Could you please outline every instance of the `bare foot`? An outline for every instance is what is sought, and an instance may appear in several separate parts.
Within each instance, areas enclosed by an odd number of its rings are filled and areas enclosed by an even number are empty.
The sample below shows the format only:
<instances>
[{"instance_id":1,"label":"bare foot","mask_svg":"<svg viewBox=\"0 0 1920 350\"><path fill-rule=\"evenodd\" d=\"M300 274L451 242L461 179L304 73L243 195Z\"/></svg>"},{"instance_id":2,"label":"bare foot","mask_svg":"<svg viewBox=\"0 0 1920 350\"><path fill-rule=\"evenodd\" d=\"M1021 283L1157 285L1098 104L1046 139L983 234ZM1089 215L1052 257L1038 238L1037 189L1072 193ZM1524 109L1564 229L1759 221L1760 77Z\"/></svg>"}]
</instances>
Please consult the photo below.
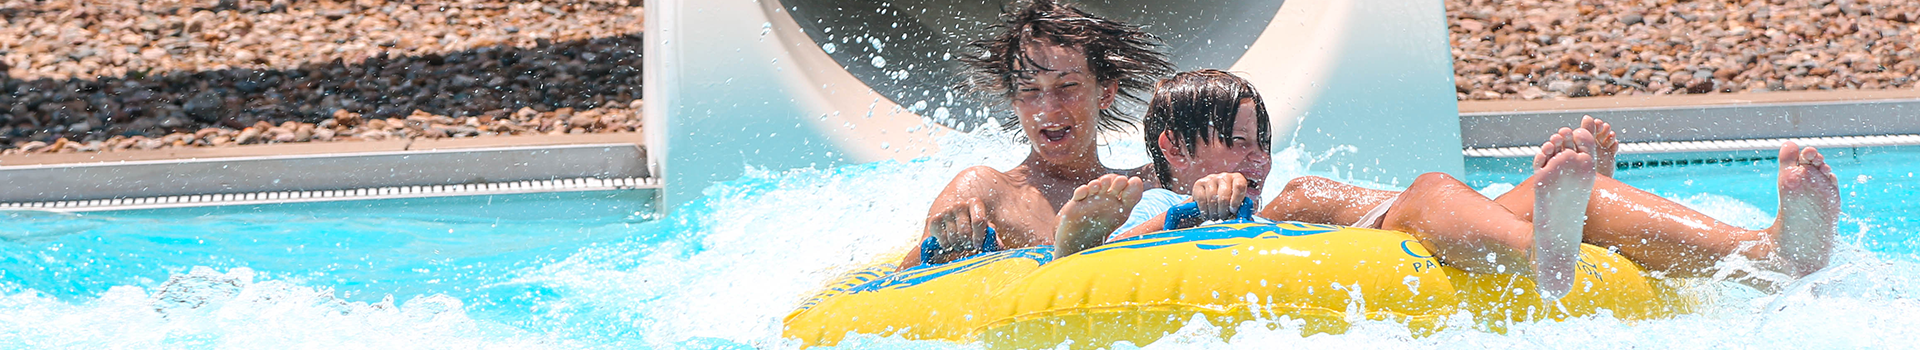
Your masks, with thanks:
<instances>
[{"instance_id":1,"label":"bare foot","mask_svg":"<svg viewBox=\"0 0 1920 350\"><path fill-rule=\"evenodd\" d=\"M1585 129L1593 135L1597 142L1597 146L1593 154L1596 165L1596 173L1601 176L1612 177L1616 166L1615 160L1619 147L1619 143L1610 124L1597 118L1589 116L1583 116L1580 129Z\"/></svg>"},{"instance_id":2,"label":"bare foot","mask_svg":"<svg viewBox=\"0 0 1920 350\"><path fill-rule=\"evenodd\" d=\"M1534 157L1533 168L1536 172L1545 166L1549 160L1564 150L1572 150L1592 156L1598 153L1599 144L1592 132L1584 128L1578 129L1562 127L1544 143Z\"/></svg>"},{"instance_id":3,"label":"bare foot","mask_svg":"<svg viewBox=\"0 0 1920 350\"><path fill-rule=\"evenodd\" d=\"M1779 156L1780 171L1779 182L1780 209L1775 224L1767 230L1775 246L1773 256L1782 272L1797 278L1805 276L1826 267L1830 256L1840 208L1836 177L1822 155L1813 147L1800 148L1790 141L1782 146Z\"/></svg>"},{"instance_id":4,"label":"bare foot","mask_svg":"<svg viewBox=\"0 0 1920 350\"><path fill-rule=\"evenodd\" d=\"M1133 207L1141 200L1144 186L1140 178L1108 174L1076 189L1070 201L1060 210L1059 225L1055 233L1055 258L1062 258L1103 243L1113 230L1125 223Z\"/></svg>"},{"instance_id":5,"label":"bare foot","mask_svg":"<svg viewBox=\"0 0 1920 350\"><path fill-rule=\"evenodd\" d=\"M1592 135L1584 129L1569 130L1564 128L1553 138L1564 142L1550 141L1543 149L1542 160L1534 178L1537 179L1533 221L1533 248L1531 252L1535 282L1543 298L1556 299L1569 293L1573 286L1588 206L1596 174L1595 161L1591 152L1596 147Z\"/></svg>"}]
</instances>

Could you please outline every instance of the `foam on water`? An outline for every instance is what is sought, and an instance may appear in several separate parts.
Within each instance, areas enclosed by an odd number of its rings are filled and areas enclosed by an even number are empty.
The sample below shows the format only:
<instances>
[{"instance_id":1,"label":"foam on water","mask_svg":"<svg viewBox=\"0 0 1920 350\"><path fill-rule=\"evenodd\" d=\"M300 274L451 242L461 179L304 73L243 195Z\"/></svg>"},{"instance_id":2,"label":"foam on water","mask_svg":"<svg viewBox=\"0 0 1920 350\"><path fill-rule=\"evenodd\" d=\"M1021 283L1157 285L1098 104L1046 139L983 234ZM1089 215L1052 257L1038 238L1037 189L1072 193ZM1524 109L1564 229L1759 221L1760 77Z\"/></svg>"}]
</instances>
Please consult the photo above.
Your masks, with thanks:
<instances>
[{"instance_id":1,"label":"foam on water","mask_svg":"<svg viewBox=\"0 0 1920 350\"><path fill-rule=\"evenodd\" d=\"M202 267L174 277L166 284L153 290L137 286L116 286L94 299L72 303L29 291L9 291L0 301L0 347L23 349L273 348L316 347L406 349L461 348L528 348L564 344L515 328L469 318L461 300L443 295L419 295L398 303L389 298L376 303L352 302L337 298L331 290L306 287L284 281L254 281L255 273L248 268L236 268L223 273Z\"/></svg>"},{"instance_id":2,"label":"foam on water","mask_svg":"<svg viewBox=\"0 0 1920 350\"><path fill-rule=\"evenodd\" d=\"M239 259L209 267L156 265L130 268L133 274L163 272L164 278L120 278L106 286L53 296L28 286L58 286L50 279L87 277L0 271L0 348L305 348L794 348L797 343L781 338L781 318L834 275L861 266L892 263L917 239L929 201L951 177L969 165L983 164L1004 170L1018 162L1025 149L990 131L943 139L941 157L904 162L882 162L825 169L769 170L747 168L745 177L708 188L703 197L664 218L645 222L637 218L587 223L581 232L621 232L616 238L584 240L551 259L509 255L506 261L479 261L492 268L425 267L417 286L355 296L334 288L361 288L335 281L340 275ZM1144 349L1317 347L1340 348L1698 348L1903 347L1903 336L1920 332L1920 266L1910 254L1867 250L1857 243L1844 243L1832 267L1773 296L1725 282L1703 281L1689 290L1709 302L1696 313L1663 320L1629 322L1606 316L1515 325L1504 335L1461 326L1418 338L1397 323L1357 320L1348 334L1300 336L1298 323L1282 318L1219 326L1195 319L1179 333ZM130 226L135 230L178 224L167 220L34 214L33 220L0 225L0 243L41 248L47 240ZM1661 193L1717 218L1744 227L1763 227L1772 221L1764 203L1718 194ZM952 344L858 334L838 348L979 348L981 344ZM1271 185L1311 172L1314 157L1291 149L1279 152ZM109 273L71 267L88 263L57 254L0 250L0 257L66 267L84 273ZM419 236L458 229L435 240L458 240L477 227L423 225ZM107 240L96 245L69 242L63 249L104 249L133 243ZM431 278L461 279L446 287L420 282ZM1512 186L1482 186L1493 196ZM1138 143L1114 142L1119 154ZM1842 232L1872 242L1874 234ZM217 216L187 220L241 220ZM447 249L479 249L444 243ZM1454 323L1472 323L1464 313Z\"/></svg>"}]
</instances>

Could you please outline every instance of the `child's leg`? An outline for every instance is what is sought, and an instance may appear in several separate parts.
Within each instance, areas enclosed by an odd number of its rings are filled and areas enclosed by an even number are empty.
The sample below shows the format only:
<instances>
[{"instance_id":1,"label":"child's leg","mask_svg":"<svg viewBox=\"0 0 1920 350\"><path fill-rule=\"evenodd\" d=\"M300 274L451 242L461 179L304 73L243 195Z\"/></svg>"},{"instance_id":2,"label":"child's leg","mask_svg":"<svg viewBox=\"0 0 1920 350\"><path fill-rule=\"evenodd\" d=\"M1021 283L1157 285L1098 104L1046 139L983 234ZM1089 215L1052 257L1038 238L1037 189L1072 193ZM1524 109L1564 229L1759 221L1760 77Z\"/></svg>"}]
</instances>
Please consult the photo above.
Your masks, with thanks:
<instances>
[{"instance_id":1,"label":"child's leg","mask_svg":"<svg viewBox=\"0 0 1920 350\"><path fill-rule=\"evenodd\" d=\"M1696 277L1711 276L1716 262L1729 255L1741 252L1743 243L1760 243L1764 235L1762 231L1748 230L1726 224L1679 204L1612 179L1603 177L1596 180L1594 195L1588 206L1589 217L1585 231L1586 242L1600 246L1617 248L1621 254L1653 271L1661 271L1676 277ZM1532 186L1522 185L1496 200L1524 217L1532 217L1530 207L1519 203L1530 203L1533 198ZM1748 254L1762 253L1760 248L1746 250Z\"/></svg>"},{"instance_id":2,"label":"child's leg","mask_svg":"<svg viewBox=\"0 0 1920 350\"><path fill-rule=\"evenodd\" d=\"M1717 272L1716 264L1727 256L1738 254L1761 263L1761 268L1795 279L1825 267L1836 225L1839 205L1834 175L1816 150L1787 143L1781 149L1780 214L1773 226L1763 230L1749 230L1726 224L1677 203L1606 177L1597 178L1588 210L1588 219L1584 234L1587 243L1619 249L1621 254L1649 269L1678 277L1709 277ZM1520 216L1530 218L1534 192L1532 178L1495 200ZM1766 288L1775 281L1749 281L1757 287Z\"/></svg>"},{"instance_id":3,"label":"child's leg","mask_svg":"<svg viewBox=\"0 0 1920 350\"><path fill-rule=\"evenodd\" d=\"M1379 203L1395 196L1396 192L1363 188L1316 176L1302 176L1289 181L1276 197L1256 214L1263 218L1280 221L1293 221L1332 225L1352 225Z\"/></svg>"},{"instance_id":4,"label":"child's leg","mask_svg":"<svg viewBox=\"0 0 1920 350\"><path fill-rule=\"evenodd\" d=\"M1381 228L1411 233L1420 239L1442 261L1450 266L1477 273L1529 273L1534 277L1543 295L1553 299L1571 290L1578 254L1583 217L1594 176L1593 157L1582 149L1568 148L1547 159L1546 166L1537 171L1535 181L1542 195L1534 206L1541 220L1526 220L1456 179L1441 173L1424 174L1415 180L1386 214Z\"/></svg>"},{"instance_id":5,"label":"child's leg","mask_svg":"<svg viewBox=\"0 0 1920 350\"><path fill-rule=\"evenodd\" d=\"M1528 255L1533 244L1532 223L1523 219L1454 178L1444 173L1426 173L1416 178L1387 212L1381 228L1413 234L1432 250L1436 258L1453 267L1475 273L1525 273L1531 270Z\"/></svg>"}]
</instances>

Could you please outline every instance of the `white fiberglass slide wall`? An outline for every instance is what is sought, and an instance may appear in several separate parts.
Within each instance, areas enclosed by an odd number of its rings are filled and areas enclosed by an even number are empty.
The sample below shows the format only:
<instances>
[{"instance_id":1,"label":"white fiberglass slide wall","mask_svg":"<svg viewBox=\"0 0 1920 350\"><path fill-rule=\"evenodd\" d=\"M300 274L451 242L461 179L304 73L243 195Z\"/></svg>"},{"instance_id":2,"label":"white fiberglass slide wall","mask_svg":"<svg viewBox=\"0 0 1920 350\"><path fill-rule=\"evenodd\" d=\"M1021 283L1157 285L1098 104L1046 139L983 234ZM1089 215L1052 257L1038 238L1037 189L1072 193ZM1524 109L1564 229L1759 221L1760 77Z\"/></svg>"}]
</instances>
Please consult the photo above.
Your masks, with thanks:
<instances>
[{"instance_id":1,"label":"white fiberglass slide wall","mask_svg":"<svg viewBox=\"0 0 1920 350\"><path fill-rule=\"evenodd\" d=\"M970 131L1011 115L1004 107L989 105L954 88L964 70L956 59L970 40L984 37L1004 4L978 1L744 0L648 0L646 87L650 159L659 159L669 208L696 197L711 183L737 178L749 166L775 170L914 158L940 152L934 139L949 132ZM1404 185L1419 173L1437 171L1459 175L1462 169L1458 117L1442 3L1422 0L1227 0L1219 1L1091 0L1073 2L1094 14L1143 26L1161 38L1179 70L1219 68L1242 74L1254 82L1268 101L1277 150L1295 146L1312 160L1306 170L1342 178Z\"/></svg>"}]
</instances>

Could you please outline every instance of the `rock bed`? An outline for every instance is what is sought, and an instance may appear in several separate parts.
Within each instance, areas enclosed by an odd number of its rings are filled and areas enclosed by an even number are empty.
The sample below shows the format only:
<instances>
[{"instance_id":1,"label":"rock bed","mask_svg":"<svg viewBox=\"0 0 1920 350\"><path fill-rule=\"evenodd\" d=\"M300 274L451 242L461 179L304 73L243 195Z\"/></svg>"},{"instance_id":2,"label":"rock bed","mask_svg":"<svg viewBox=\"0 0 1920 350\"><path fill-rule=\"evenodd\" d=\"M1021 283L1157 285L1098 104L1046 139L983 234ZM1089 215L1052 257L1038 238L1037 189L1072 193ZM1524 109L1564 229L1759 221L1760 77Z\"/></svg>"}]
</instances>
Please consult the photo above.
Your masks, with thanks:
<instances>
[{"instance_id":1,"label":"rock bed","mask_svg":"<svg viewBox=\"0 0 1920 350\"><path fill-rule=\"evenodd\" d=\"M264 121L239 129L209 127L191 132L177 132L155 137L142 135L113 137L102 140L75 141L61 137L51 142L31 141L0 151L0 155L43 153L104 152L190 147L219 147L240 145L307 142L368 141L417 138L449 138L506 135L546 134L551 135L616 132L640 132L642 123L641 114L643 100L634 100L628 104L578 111L567 107L543 113L526 107L499 119L475 117L458 118L416 110L404 118L369 119L366 115L340 110L331 117L317 123L289 121L276 125Z\"/></svg>"},{"instance_id":2,"label":"rock bed","mask_svg":"<svg viewBox=\"0 0 1920 350\"><path fill-rule=\"evenodd\" d=\"M1447 4L1459 100L1532 99L1618 95L1679 94L1850 89L1914 89L1920 58L1914 47L1920 43L1920 3L1908 0L1743 0L1541 1L1448 0Z\"/></svg>"},{"instance_id":3,"label":"rock bed","mask_svg":"<svg viewBox=\"0 0 1920 350\"><path fill-rule=\"evenodd\" d=\"M163 75L168 72L238 69L284 69L337 59L351 63L375 56L419 56L498 46L533 48L544 42L564 42L640 33L644 26L644 9L626 0L575 0L555 2L487 0L421 1L358 0L341 2L322 0L0 0L0 46L5 67L0 69L15 79L123 77L129 74Z\"/></svg>"},{"instance_id":4,"label":"rock bed","mask_svg":"<svg viewBox=\"0 0 1920 350\"><path fill-rule=\"evenodd\" d=\"M313 126L313 134L291 140L376 139L348 129L334 130L336 138L320 138L323 121L342 111L372 120L436 114L480 130L506 124L508 129L552 131L513 120L527 111L544 116L566 110L622 110L641 96L642 9L623 0L557 3L486 1L332 2L299 0L187 2L79 1L9 1L0 6L0 56L7 74L0 81L0 146L44 151L148 148L127 140L176 139L162 143L180 146L234 145L248 127L267 134L276 126L293 133L303 125ZM450 135L518 134L522 131L449 132ZM227 135L229 143L213 142L207 133ZM260 139L272 143L287 138L277 134ZM582 128L589 133L620 128Z\"/></svg>"}]
</instances>

